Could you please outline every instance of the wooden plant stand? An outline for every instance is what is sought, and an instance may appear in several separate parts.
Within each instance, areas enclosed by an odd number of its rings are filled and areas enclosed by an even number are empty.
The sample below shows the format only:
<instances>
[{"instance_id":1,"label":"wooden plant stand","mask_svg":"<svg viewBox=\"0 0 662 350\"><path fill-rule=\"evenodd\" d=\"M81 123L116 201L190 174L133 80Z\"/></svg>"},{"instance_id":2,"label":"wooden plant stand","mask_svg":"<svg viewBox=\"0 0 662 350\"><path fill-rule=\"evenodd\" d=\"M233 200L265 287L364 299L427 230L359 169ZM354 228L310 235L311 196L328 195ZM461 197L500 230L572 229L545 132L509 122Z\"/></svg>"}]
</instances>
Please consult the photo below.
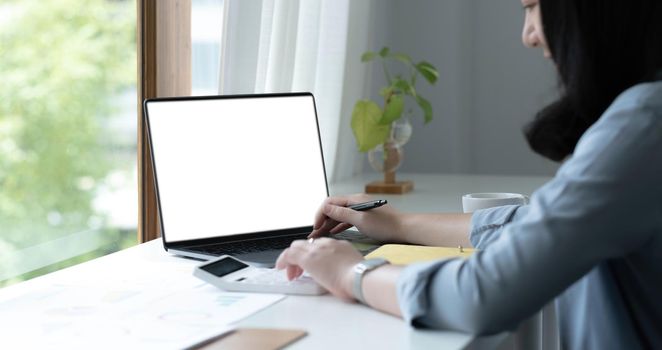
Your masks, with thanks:
<instances>
[{"instance_id":1,"label":"wooden plant stand","mask_svg":"<svg viewBox=\"0 0 662 350\"><path fill-rule=\"evenodd\" d=\"M384 181L376 181L369 183L365 186L365 192L371 194L381 193L382 194L403 194L409 192L413 189L413 182L408 180L402 181L396 181L395 176L395 172L385 172L384 175Z\"/></svg>"}]
</instances>

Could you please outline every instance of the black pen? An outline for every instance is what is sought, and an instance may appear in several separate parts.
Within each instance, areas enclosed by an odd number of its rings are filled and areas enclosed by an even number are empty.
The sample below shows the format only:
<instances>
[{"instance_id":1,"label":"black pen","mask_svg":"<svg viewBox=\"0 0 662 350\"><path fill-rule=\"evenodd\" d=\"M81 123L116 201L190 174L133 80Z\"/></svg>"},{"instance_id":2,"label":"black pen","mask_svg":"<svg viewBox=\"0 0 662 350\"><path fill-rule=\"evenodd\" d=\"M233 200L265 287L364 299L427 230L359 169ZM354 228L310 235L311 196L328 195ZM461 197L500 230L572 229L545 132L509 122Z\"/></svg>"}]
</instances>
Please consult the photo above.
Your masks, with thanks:
<instances>
[{"instance_id":1,"label":"black pen","mask_svg":"<svg viewBox=\"0 0 662 350\"><path fill-rule=\"evenodd\" d=\"M387 200L381 199L377 200L375 200L356 204L350 205L349 204L348 208L358 211L364 211L380 207L386 204L387 204Z\"/></svg>"}]
</instances>

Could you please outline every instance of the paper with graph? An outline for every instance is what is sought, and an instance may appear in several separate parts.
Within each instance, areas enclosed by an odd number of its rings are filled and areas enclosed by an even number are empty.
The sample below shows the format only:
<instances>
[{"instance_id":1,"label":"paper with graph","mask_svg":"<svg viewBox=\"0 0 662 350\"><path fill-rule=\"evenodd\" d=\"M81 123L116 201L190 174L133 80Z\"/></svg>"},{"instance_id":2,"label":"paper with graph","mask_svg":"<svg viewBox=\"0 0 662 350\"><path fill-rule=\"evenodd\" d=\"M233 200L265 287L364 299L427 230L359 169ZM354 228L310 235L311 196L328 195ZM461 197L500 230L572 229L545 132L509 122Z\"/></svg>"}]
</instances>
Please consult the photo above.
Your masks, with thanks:
<instances>
[{"instance_id":1,"label":"paper with graph","mask_svg":"<svg viewBox=\"0 0 662 350\"><path fill-rule=\"evenodd\" d=\"M236 293L224 292L195 278L191 274L196 262L169 257L171 263L157 263L143 262L131 269L117 265L136 263L134 259L99 259L55 274L24 283L16 288L12 287L0 294L0 330L3 348L19 348L116 349L129 348L152 349L180 349L230 330L232 323L244 318L282 299L283 295Z\"/></svg>"}]
</instances>

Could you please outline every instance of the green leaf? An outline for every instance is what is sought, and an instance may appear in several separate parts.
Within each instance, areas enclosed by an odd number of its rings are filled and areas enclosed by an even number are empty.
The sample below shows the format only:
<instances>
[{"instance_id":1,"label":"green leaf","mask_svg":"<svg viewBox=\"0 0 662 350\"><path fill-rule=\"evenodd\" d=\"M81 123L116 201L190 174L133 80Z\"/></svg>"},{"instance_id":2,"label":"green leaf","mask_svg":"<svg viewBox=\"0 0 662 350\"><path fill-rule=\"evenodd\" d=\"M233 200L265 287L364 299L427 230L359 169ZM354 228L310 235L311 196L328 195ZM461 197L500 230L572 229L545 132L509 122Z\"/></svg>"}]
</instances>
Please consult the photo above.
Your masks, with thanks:
<instances>
[{"instance_id":1,"label":"green leaf","mask_svg":"<svg viewBox=\"0 0 662 350\"><path fill-rule=\"evenodd\" d=\"M435 84L438 78L438 72L435 67L431 64L427 62L423 61L422 61L415 65L416 70L431 84Z\"/></svg>"},{"instance_id":2,"label":"green leaf","mask_svg":"<svg viewBox=\"0 0 662 350\"><path fill-rule=\"evenodd\" d=\"M389 100L384 109L383 115L379 123L382 125L390 125L394 121L398 119L402 114L404 106L404 100L401 95L396 94L391 96Z\"/></svg>"},{"instance_id":3,"label":"green leaf","mask_svg":"<svg viewBox=\"0 0 662 350\"><path fill-rule=\"evenodd\" d=\"M386 57L390 52L390 49L388 47L384 47L380 50L379 54L382 58Z\"/></svg>"},{"instance_id":4,"label":"green leaf","mask_svg":"<svg viewBox=\"0 0 662 350\"><path fill-rule=\"evenodd\" d=\"M424 121L426 124L430 122L431 121L433 117L432 112L432 107L429 101L424 98L420 96L416 96L415 98L417 103L423 111L424 113Z\"/></svg>"},{"instance_id":5,"label":"green leaf","mask_svg":"<svg viewBox=\"0 0 662 350\"><path fill-rule=\"evenodd\" d=\"M363 53L361 57L361 62L367 62L371 61L375 58L377 54L376 53L371 51L366 51L368 52Z\"/></svg>"},{"instance_id":6,"label":"green leaf","mask_svg":"<svg viewBox=\"0 0 662 350\"><path fill-rule=\"evenodd\" d=\"M397 60L407 64L412 64L412 62L411 58L407 54L401 53L394 53L392 57Z\"/></svg>"},{"instance_id":7,"label":"green leaf","mask_svg":"<svg viewBox=\"0 0 662 350\"><path fill-rule=\"evenodd\" d=\"M360 152L366 152L385 142L390 132L390 125L380 125L379 122L382 116L382 111L378 105L372 101L368 100L361 100L356 102L352 115L351 126Z\"/></svg>"},{"instance_id":8,"label":"green leaf","mask_svg":"<svg viewBox=\"0 0 662 350\"><path fill-rule=\"evenodd\" d=\"M408 94L413 96L415 95L415 91L412 85L406 80L399 78L401 79L396 79L393 84L394 87L399 90L403 93Z\"/></svg>"}]
</instances>

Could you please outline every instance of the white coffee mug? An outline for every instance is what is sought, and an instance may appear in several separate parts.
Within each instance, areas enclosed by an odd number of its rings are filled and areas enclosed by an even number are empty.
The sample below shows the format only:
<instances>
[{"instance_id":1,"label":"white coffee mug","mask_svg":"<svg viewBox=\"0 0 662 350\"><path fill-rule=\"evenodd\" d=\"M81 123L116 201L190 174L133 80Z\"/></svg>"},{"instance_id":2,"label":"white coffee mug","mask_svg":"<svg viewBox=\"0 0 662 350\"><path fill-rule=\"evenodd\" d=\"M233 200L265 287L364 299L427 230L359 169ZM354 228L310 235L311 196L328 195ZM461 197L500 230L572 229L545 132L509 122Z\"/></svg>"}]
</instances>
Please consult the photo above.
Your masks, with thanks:
<instances>
[{"instance_id":1,"label":"white coffee mug","mask_svg":"<svg viewBox=\"0 0 662 350\"><path fill-rule=\"evenodd\" d=\"M474 193L470 194L466 194L462 196L463 213L471 213L477 210L482 209L499 206L510 205L521 205L528 204L529 197L525 195L514 193Z\"/></svg>"}]
</instances>

